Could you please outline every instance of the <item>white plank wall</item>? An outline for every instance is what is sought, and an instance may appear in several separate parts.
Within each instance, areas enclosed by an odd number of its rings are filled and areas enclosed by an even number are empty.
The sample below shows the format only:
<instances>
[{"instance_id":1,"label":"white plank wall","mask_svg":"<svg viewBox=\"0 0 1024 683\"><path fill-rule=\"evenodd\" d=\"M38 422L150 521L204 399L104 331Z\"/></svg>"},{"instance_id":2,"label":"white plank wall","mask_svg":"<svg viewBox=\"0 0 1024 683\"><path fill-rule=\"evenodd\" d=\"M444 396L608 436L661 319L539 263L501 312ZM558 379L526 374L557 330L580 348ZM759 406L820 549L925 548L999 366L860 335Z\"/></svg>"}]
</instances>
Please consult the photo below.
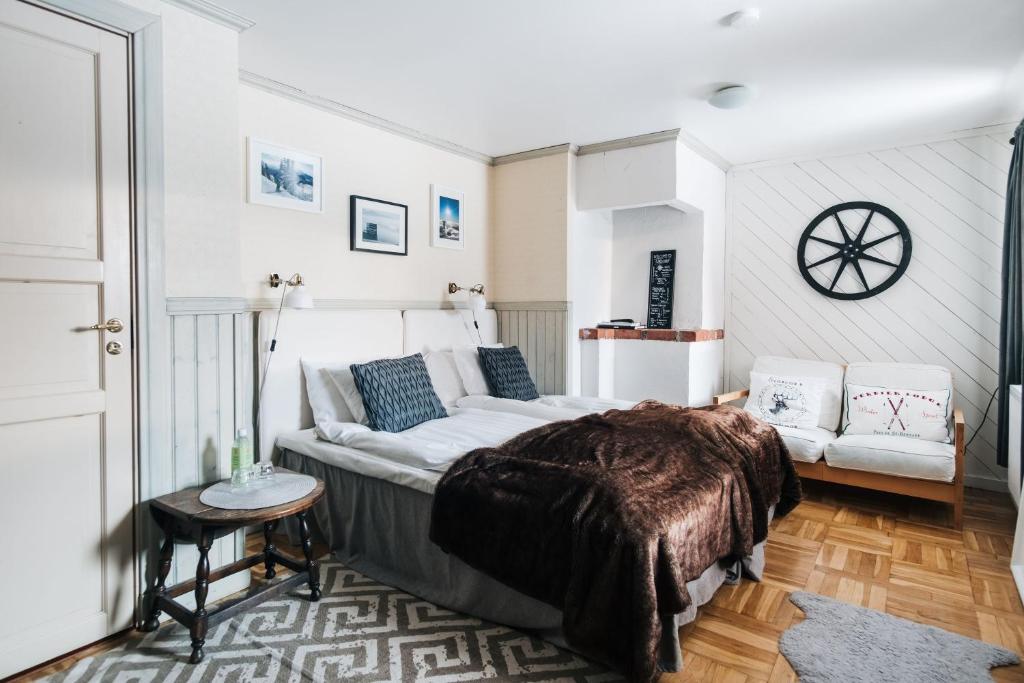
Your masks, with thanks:
<instances>
[{"instance_id":1,"label":"white plank wall","mask_svg":"<svg viewBox=\"0 0 1024 683\"><path fill-rule=\"evenodd\" d=\"M1008 126L976 130L936 142L837 157L734 169L729 175L726 384L732 389L746 386L753 358L764 353L847 363L860 360L934 363L953 370L958 405L964 409L970 437L978 427L997 380L1002 226L1012 127ZM796 248L802 231L814 216L836 203L858 200L874 201L891 208L905 220L912 235L913 257L903 278L881 295L861 301L838 301L818 295L803 281L797 266ZM1002 489L1007 472L995 464L995 405L967 455L968 484Z\"/></svg>"},{"instance_id":2,"label":"white plank wall","mask_svg":"<svg viewBox=\"0 0 1024 683\"><path fill-rule=\"evenodd\" d=\"M508 346L518 346L523 355L540 394L564 394L566 385L566 362L568 310L566 305L553 302L528 302L512 304L495 303L499 341Z\"/></svg>"},{"instance_id":3,"label":"white plank wall","mask_svg":"<svg viewBox=\"0 0 1024 683\"><path fill-rule=\"evenodd\" d=\"M246 425L252 435L252 376L251 358L253 317L249 313L224 312L171 315L171 340L173 395L172 417L173 449L169 463L165 463L163 480L150 483L155 496L227 477L230 472L230 452L235 430ZM243 557L244 537L239 533L216 540L210 554L211 567L218 567ZM169 584L194 576L198 555L194 545L180 544L175 548L175 559ZM159 535L154 528L151 535L154 544L159 542Z\"/></svg>"}]
</instances>

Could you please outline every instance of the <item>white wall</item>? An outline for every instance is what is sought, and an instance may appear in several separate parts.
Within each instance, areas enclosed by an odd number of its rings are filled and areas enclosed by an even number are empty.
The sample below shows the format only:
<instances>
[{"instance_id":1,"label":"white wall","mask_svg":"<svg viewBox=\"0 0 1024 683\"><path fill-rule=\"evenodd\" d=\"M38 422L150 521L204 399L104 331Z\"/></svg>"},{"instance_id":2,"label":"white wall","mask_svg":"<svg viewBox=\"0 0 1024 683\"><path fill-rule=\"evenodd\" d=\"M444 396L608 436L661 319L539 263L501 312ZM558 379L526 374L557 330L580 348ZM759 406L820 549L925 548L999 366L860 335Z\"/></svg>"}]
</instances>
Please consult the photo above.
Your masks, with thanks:
<instances>
[{"instance_id":1,"label":"white wall","mask_svg":"<svg viewBox=\"0 0 1024 683\"><path fill-rule=\"evenodd\" d=\"M957 405L965 410L969 437L981 426L980 437L969 447L966 467L969 484L1002 487L1007 471L995 465L995 405L983 426L981 416L997 381L1002 223L1007 171L1011 154L1009 126L971 132L945 140L859 154L737 169L730 173L729 267L728 320L726 324L727 382L731 388L745 387L753 358L764 353L849 363L862 360L935 363L953 370ZM904 277L884 293L862 301L838 301L818 295L801 279L796 262L797 241L809 221L822 210L838 202L868 199L890 207L907 222L913 241L912 260Z\"/></svg>"},{"instance_id":2,"label":"white wall","mask_svg":"<svg viewBox=\"0 0 1024 683\"><path fill-rule=\"evenodd\" d=\"M270 272L303 274L316 299L330 299L439 302L448 300L447 283L451 280L463 285L483 283L493 289L490 263L491 217L489 209L490 166L323 111L243 84L239 87L240 125L235 135L240 144L232 172L244 178L244 138L252 137L319 154L324 158L325 211L319 215L246 203L241 188L235 198L241 203L241 269L246 297L263 299L276 293L263 283ZM353 194L406 204L409 208L408 257L350 251L349 198ZM464 191L466 244L462 251L430 247L430 183L451 187Z\"/></svg>"},{"instance_id":3,"label":"white wall","mask_svg":"<svg viewBox=\"0 0 1024 683\"><path fill-rule=\"evenodd\" d=\"M611 318L613 291L612 279L608 275L613 269L613 224L611 211L578 211L574 209L571 213L572 218L569 228L569 250L568 254L569 288L572 298L568 327L569 348L568 383L572 394L581 395L580 358L580 343L577 336L580 328L593 326L600 321Z\"/></svg>"},{"instance_id":4,"label":"white wall","mask_svg":"<svg viewBox=\"0 0 1024 683\"><path fill-rule=\"evenodd\" d=\"M701 258L701 314L700 327L712 329L722 328L724 322L726 265L725 253L726 235L726 175L723 170L692 150L681 140L677 144L677 198L683 205L684 210L691 214L690 206L700 212L703 234Z\"/></svg>"},{"instance_id":5,"label":"white wall","mask_svg":"<svg viewBox=\"0 0 1024 683\"><path fill-rule=\"evenodd\" d=\"M677 167L678 143L672 139L661 142L584 155L579 158L576 165L577 185L577 208L582 211L600 209L624 208L669 202L676 198L677 188Z\"/></svg>"},{"instance_id":6,"label":"white wall","mask_svg":"<svg viewBox=\"0 0 1024 683\"><path fill-rule=\"evenodd\" d=\"M612 316L646 322L647 316L650 263L650 252L656 250L676 249L676 256L672 326L678 328L699 328L702 321L701 293L703 258L703 223L701 214L686 214L672 207L662 205L641 208L617 210L613 214L613 233L610 312Z\"/></svg>"},{"instance_id":7,"label":"white wall","mask_svg":"<svg viewBox=\"0 0 1024 683\"><path fill-rule=\"evenodd\" d=\"M166 292L169 297L236 297L242 295L239 247L239 196L242 186L237 160L240 150L238 135L239 112L238 89L238 35L234 30L212 22L174 6L153 0L128 0L131 5L161 17L163 57L164 210Z\"/></svg>"}]
</instances>

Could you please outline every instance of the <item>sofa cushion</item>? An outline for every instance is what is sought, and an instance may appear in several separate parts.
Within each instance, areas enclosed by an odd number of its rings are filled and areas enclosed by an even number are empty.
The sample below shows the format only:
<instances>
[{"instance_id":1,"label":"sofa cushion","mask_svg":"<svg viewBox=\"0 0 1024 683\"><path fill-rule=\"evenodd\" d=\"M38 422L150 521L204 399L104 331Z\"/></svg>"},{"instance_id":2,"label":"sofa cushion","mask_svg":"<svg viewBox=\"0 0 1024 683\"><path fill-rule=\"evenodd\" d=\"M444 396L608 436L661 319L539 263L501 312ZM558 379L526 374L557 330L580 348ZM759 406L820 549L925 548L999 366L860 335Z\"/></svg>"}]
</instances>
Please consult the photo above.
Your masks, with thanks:
<instances>
[{"instance_id":1,"label":"sofa cushion","mask_svg":"<svg viewBox=\"0 0 1024 683\"><path fill-rule=\"evenodd\" d=\"M859 362L848 364L843 386L850 384L875 387L935 391L948 390L951 397L953 386L951 372L946 368L934 365L899 363L878 363ZM843 400L842 411L842 425L843 431L849 423L847 402ZM952 398L948 403L950 412L953 404Z\"/></svg>"},{"instance_id":2,"label":"sofa cushion","mask_svg":"<svg viewBox=\"0 0 1024 683\"><path fill-rule=\"evenodd\" d=\"M827 445L824 451L826 463L832 467L871 472L917 479L952 482L955 472L955 445L904 437L869 435L843 435Z\"/></svg>"},{"instance_id":3,"label":"sofa cushion","mask_svg":"<svg viewBox=\"0 0 1024 683\"><path fill-rule=\"evenodd\" d=\"M836 433L817 427L806 429L800 429L781 426L775 426L787 447L793 460L802 462L813 463L821 459L826 445L836 439Z\"/></svg>"},{"instance_id":4,"label":"sofa cushion","mask_svg":"<svg viewBox=\"0 0 1024 683\"><path fill-rule=\"evenodd\" d=\"M769 356L759 356L754 361L752 372L781 376L819 378L824 381L818 427L834 432L838 427L841 414L844 370L842 365L829 362Z\"/></svg>"},{"instance_id":5,"label":"sofa cushion","mask_svg":"<svg viewBox=\"0 0 1024 683\"><path fill-rule=\"evenodd\" d=\"M847 383L845 401L847 420L844 430L844 435L868 435L895 436L950 443L949 420L951 397L949 390L904 389L893 387L867 386Z\"/></svg>"},{"instance_id":6,"label":"sofa cushion","mask_svg":"<svg viewBox=\"0 0 1024 683\"><path fill-rule=\"evenodd\" d=\"M762 420L774 425L800 429L815 428L819 422L824 382L821 378L772 375L750 372L749 395L744 408Z\"/></svg>"}]
</instances>

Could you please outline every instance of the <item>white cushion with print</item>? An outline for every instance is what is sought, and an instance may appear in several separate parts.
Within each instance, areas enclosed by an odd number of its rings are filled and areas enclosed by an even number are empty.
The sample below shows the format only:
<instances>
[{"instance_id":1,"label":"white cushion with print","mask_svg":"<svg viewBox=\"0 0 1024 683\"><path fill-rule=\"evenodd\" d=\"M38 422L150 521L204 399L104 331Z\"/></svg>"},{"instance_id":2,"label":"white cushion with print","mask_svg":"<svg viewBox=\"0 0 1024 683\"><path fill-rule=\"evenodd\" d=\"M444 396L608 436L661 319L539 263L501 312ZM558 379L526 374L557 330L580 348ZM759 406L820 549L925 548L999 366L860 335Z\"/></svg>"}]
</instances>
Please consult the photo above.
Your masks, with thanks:
<instances>
[{"instance_id":1,"label":"white cushion with print","mask_svg":"<svg viewBox=\"0 0 1024 683\"><path fill-rule=\"evenodd\" d=\"M838 429L841 415L844 369L840 364L826 361L797 359L773 356L760 356L754 359L752 371L764 374L794 377L816 378L822 380L823 387L819 418L817 427L833 432Z\"/></svg>"},{"instance_id":2,"label":"white cushion with print","mask_svg":"<svg viewBox=\"0 0 1024 683\"><path fill-rule=\"evenodd\" d=\"M955 470L955 445L904 437L865 435L844 435L825 446L825 460L830 467L862 471L917 479L949 482L953 481Z\"/></svg>"},{"instance_id":3,"label":"white cushion with print","mask_svg":"<svg viewBox=\"0 0 1024 683\"><path fill-rule=\"evenodd\" d=\"M893 388L852 384L847 383L846 388L847 423L843 435L866 435L900 437L946 443L950 442L948 423L951 399L950 390L932 390Z\"/></svg>"},{"instance_id":4,"label":"white cushion with print","mask_svg":"<svg viewBox=\"0 0 1024 683\"><path fill-rule=\"evenodd\" d=\"M945 436L936 432L944 442L949 439L953 398L953 383L950 371L944 367L932 365L900 363L876 363L858 362L849 364L846 371L845 384L866 387L881 387L891 389L914 389L921 393L937 391L947 393L950 398L946 403L946 421ZM849 415L850 401L843 400L843 409L842 430L844 434L849 432L850 417Z\"/></svg>"},{"instance_id":5,"label":"white cushion with print","mask_svg":"<svg viewBox=\"0 0 1024 683\"><path fill-rule=\"evenodd\" d=\"M770 424L799 429L808 429L816 427L819 421L824 383L818 378L779 375L750 372L750 394L744 407L758 418Z\"/></svg>"}]
</instances>

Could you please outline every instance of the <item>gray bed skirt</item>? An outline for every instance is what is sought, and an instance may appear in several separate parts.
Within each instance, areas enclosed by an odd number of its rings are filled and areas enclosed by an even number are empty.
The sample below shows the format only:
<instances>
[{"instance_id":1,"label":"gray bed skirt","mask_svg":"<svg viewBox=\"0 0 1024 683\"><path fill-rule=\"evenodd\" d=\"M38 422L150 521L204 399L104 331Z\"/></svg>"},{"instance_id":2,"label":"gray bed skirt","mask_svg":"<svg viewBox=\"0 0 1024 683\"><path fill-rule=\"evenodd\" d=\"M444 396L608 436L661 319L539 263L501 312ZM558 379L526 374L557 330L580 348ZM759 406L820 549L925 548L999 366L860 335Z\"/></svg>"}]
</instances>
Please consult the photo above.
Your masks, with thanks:
<instances>
[{"instance_id":1,"label":"gray bed skirt","mask_svg":"<svg viewBox=\"0 0 1024 683\"><path fill-rule=\"evenodd\" d=\"M560 647L572 649L561 634L562 611L525 595L476 570L443 551L429 540L432 495L397 484L345 470L293 451L283 450L280 457L281 466L325 480L327 494L312 510L313 533L325 542L339 561L381 583L393 586L442 607L530 632ZM684 613L664 615L658 665L662 671L675 672L683 669L683 658L678 636L680 627L695 620L698 607L710 601L721 584L738 582L742 574L759 581L764 571L764 542L756 546L751 556L733 564L716 563L705 570L701 576L686 585L693 601ZM286 522L286 531L297 540L297 529Z\"/></svg>"}]
</instances>

